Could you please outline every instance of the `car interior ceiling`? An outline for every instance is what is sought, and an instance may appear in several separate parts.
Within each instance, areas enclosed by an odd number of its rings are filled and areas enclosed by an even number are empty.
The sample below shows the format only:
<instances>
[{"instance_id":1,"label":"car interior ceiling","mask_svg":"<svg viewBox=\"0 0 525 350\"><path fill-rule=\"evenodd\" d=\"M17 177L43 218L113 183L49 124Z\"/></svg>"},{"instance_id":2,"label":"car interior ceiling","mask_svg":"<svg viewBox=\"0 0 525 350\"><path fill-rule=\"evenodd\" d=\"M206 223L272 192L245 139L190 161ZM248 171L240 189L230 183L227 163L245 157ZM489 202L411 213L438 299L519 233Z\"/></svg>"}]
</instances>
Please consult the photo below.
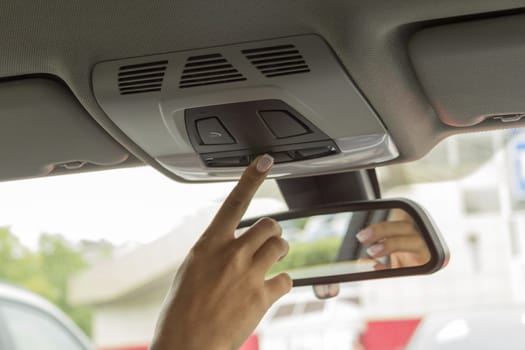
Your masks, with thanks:
<instances>
[{"instance_id":1,"label":"car interior ceiling","mask_svg":"<svg viewBox=\"0 0 525 350\"><path fill-rule=\"evenodd\" d=\"M515 71L522 71L520 62L501 55L523 55L523 46L518 40L524 24L520 1L482 1L460 2L400 1L386 3L375 1L358 1L306 2L298 8L291 0L273 4L232 1L227 3L165 2L152 6L147 2L136 2L124 11L114 2L85 2L65 5L59 2L0 4L1 11L13 13L1 23L2 51L0 92L3 147L0 156L4 166L0 171L3 180L148 164L175 180L186 181L161 165L114 124L94 97L91 76L93 65L102 61L314 33L328 43L358 88L380 117L399 150L399 158L377 164L383 165L419 159L444 137L458 133L522 126L523 122L517 113L523 110ZM507 62L495 80L490 68L503 60ZM477 93L461 99L453 97L468 90L475 85ZM470 62L476 62L475 69L467 69ZM464 48L471 49L465 57ZM22 154L25 162L18 162ZM39 13L37 17L26 14Z\"/></svg>"},{"instance_id":2,"label":"car interior ceiling","mask_svg":"<svg viewBox=\"0 0 525 350\"><path fill-rule=\"evenodd\" d=\"M271 304L240 350L285 349L425 350L438 349L522 348L525 305L525 101L522 94L525 75L525 0L336 0L112 1L0 0L0 165L0 213L0 349L38 348L39 338L61 338L24 315L25 307L53 314L84 349L147 350L155 341L155 324L163 326L161 304L177 293L181 274L194 274L207 283L236 268L255 268L264 248L279 240L281 252L259 276L263 286L272 278L288 275L290 291ZM240 264L239 252L254 236L262 243ZM222 283L242 296L247 277L236 283ZM199 288L189 282L188 295L219 290L214 287ZM187 266L201 258L211 277ZM212 249L206 247L218 239L226 226L231 234ZM222 312L232 293L216 298ZM201 306L214 298L202 293ZM231 193L251 193L241 200Z\"/></svg>"}]
</instances>

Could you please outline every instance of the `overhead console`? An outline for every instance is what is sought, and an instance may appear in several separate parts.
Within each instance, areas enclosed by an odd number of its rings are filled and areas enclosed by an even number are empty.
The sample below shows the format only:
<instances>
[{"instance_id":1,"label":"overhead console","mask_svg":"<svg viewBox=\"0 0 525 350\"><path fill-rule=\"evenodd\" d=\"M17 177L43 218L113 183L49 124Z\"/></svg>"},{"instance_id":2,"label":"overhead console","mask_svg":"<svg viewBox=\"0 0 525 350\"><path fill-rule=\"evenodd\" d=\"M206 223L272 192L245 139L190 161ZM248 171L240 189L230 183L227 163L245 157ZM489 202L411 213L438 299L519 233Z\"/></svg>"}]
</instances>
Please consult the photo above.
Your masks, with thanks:
<instances>
[{"instance_id":1,"label":"overhead console","mask_svg":"<svg viewBox=\"0 0 525 350\"><path fill-rule=\"evenodd\" d=\"M257 156L264 153L269 153L273 157L276 164L319 158L339 153L339 149L334 141L287 104L279 100L260 100L255 101L186 109L185 114L186 129L191 143L207 167L223 167L246 166Z\"/></svg>"},{"instance_id":2,"label":"overhead console","mask_svg":"<svg viewBox=\"0 0 525 350\"><path fill-rule=\"evenodd\" d=\"M290 177L312 175L367 167L396 158L398 152L387 131L375 113L362 96L323 39L315 35L300 36L179 52L99 63L95 67L93 73L93 89L98 102L113 122L160 164L176 175L188 181L202 181L235 179L240 175L244 167L258 155L269 152L275 159L275 165L271 175L275 177Z\"/></svg>"},{"instance_id":3,"label":"overhead console","mask_svg":"<svg viewBox=\"0 0 525 350\"><path fill-rule=\"evenodd\" d=\"M419 80L442 122L450 126L463 127L476 125L488 120L494 119L506 124L518 121L525 117L525 98L523 98L523 87L525 83L525 40L523 34L525 30L525 15L514 15L505 17L500 17L438 26L425 29L415 34L410 41L410 57Z\"/></svg>"}]
</instances>

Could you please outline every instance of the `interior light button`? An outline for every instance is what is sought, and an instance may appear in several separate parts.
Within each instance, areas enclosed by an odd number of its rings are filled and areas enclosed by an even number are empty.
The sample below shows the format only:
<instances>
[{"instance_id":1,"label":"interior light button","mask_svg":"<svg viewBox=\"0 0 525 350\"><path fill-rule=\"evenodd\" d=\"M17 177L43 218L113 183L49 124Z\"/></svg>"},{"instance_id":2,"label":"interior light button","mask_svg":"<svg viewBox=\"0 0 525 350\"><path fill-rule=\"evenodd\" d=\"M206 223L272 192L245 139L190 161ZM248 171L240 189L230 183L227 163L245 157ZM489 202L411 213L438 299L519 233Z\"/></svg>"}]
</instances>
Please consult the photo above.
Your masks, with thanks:
<instances>
[{"instance_id":1,"label":"interior light button","mask_svg":"<svg viewBox=\"0 0 525 350\"><path fill-rule=\"evenodd\" d=\"M297 150L297 153L300 157L301 158L305 159L314 158L325 156L336 153L337 151L334 147L330 146L326 146L328 147L321 147L309 148Z\"/></svg>"},{"instance_id":2,"label":"interior light button","mask_svg":"<svg viewBox=\"0 0 525 350\"><path fill-rule=\"evenodd\" d=\"M288 111L282 110L268 110L266 111L259 111L259 114L267 126L273 134L278 139L291 137L298 136L310 133L310 130L292 115Z\"/></svg>"},{"instance_id":3,"label":"interior light button","mask_svg":"<svg viewBox=\"0 0 525 350\"><path fill-rule=\"evenodd\" d=\"M207 145L215 145L234 144L235 141L217 117L209 117L202 119L196 120L196 128L200 138L202 140L202 144Z\"/></svg>"},{"instance_id":4,"label":"interior light button","mask_svg":"<svg viewBox=\"0 0 525 350\"><path fill-rule=\"evenodd\" d=\"M245 166L249 165L249 157L247 156L233 156L231 157L220 157L208 159L206 161L206 165L209 167L226 167Z\"/></svg>"},{"instance_id":5,"label":"interior light button","mask_svg":"<svg viewBox=\"0 0 525 350\"><path fill-rule=\"evenodd\" d=\"M276 164L281 163L293 161L293 158L287 153L289 152L274 152L269 154L274 158L274 161Z\"/></svg>"}]
</instances>

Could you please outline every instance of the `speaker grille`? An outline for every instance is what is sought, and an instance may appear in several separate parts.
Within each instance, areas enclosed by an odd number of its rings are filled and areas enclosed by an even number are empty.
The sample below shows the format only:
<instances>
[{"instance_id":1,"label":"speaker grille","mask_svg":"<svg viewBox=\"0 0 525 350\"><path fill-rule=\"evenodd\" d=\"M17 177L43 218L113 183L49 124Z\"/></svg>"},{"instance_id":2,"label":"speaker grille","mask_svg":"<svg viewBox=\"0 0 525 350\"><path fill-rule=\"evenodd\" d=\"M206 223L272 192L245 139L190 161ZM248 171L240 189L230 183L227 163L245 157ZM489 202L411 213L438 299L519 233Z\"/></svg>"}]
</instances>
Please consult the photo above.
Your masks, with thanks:
<instances>
[{"instance_id":1,"label":"speaker grille","mask_svg":"<svg viewBox=\"0 0 525 350\"><path fill-rule=\"evenodd\" d=\"M221 84L242 81L247 79L220 53L216 53L212 54L188 57L179 84L179 89L208 85Z\"/></svg>"},{"instance_id":2,"label":"speaker grille","mask_svg":"<svg viewBox=\"0 0 525 350\"><path fill-rule=\"evenodd\" d=\"M123 66L119 67L118 78L118 83L120 94L124 95L144 93L157 91L161 91L163 81L168 62L166 59L162 61L149 62Z\"/></svg>"},{"instance_id":3,"label":"speaker grille","mask_svg":"<svg viewBox=\"0 0 525 350\"><path fill-rule=\"evenodd\" d=\"M268 78L303 73L310 72L310 69L306 61L300 52L295 46L290 44L291 45L283 45L250 49L242 50L242 52L251 63L263 74Z\"/></svg>"}]
</instances>

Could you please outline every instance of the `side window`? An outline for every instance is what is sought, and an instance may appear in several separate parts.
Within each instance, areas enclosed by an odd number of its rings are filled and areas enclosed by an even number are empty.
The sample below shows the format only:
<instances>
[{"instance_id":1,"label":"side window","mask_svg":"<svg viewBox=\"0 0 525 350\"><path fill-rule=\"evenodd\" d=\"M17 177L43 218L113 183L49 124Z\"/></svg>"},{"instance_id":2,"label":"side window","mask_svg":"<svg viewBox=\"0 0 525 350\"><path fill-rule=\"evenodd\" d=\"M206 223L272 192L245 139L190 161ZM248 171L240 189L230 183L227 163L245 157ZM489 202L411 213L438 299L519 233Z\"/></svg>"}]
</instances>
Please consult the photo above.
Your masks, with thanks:
<instances>
[{"instance_id":1,"label":"side window","mask_svg":"<svg viewBox=\"0 0 525 350\"><path fill-rule=\"evenodd\" d=\"M0 311L9 336L14 344L16 350L32 350L36 349L43 350L85 350L67 329L52 317L38 310L31 307L16 303L8 302L2 302L0 305Z\"/></svg>"}]
</instances>

